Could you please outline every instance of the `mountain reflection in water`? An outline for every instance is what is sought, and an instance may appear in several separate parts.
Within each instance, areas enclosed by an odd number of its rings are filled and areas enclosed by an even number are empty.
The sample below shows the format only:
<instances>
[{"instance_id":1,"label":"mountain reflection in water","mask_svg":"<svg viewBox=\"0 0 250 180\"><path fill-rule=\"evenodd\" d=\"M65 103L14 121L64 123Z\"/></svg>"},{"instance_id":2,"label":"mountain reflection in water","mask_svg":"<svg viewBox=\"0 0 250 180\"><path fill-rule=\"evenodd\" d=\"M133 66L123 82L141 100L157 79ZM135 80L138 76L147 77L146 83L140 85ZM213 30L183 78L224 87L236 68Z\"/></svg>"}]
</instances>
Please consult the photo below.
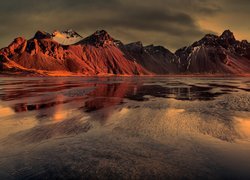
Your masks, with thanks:
<instances>
[{"instance_id":1,"label":"mountain reflection in water","mask_svg":"<svg viewBox=\"0 0 250 180\"><path fill-rule=\"evenodd\" d=\"M83 105L84 103L87 111L92 111L115 105L122 103L124 98L132 100L140 101L144 101L148 100L147 96L156 97L169 98L173 98L179 100L185 100L189 101L200 100L212 100L217 97L224 94L229 93L224 89L217 92L213 92L213 86L203 86L191 85L180 82L178 84L174 83L175 86L171 86L171 84L165 85L145 85L141 82L137 83L133 82L123 82L103 84L98 84L90 83L88 84L68 85L66 81L65 84L62 82L60 83L60 87L54 88L47 88L46 80L42 89L38 89L34 88L36 86L28 86L28 89L11 89L11 90L3 88L0 96L2 101L8 101L21 99L28 98L37 99L34 103L25 100L18 103L14 104L13 108L17 113L20 112L38 110L42 109L49 108L62 104L69 103L73 101L77 101L82 100ZM70 89L77 87L79 89ZM26 85L26 82L22 83ZM40 83L39 87L42 86ZM228 91L230 92L230 88ZM48 94L51 93L52 95Z\"/></svg>"},{"instance_id":2,"label":"mountain reflection in water","mask_svg":"<svg viewBox=\"0 0 250 180\"><path fill-rule=\"evenodd\" d=\"M180 179L184 178L191 179L201 177L219 178L236 177L250 178L249 170L250 158L246 155L250 153L249 128L250 102L250 82L248 78L187 78L153 77L116 77L32 78L3 78L0 81L0 179L14 177L14 179L37 178L58 178L62 177L75 178L91 178L109 176L115 178L136 178L151 177ZM48 165L47 159L54 159Z\"/></svg>"}]
</instances>

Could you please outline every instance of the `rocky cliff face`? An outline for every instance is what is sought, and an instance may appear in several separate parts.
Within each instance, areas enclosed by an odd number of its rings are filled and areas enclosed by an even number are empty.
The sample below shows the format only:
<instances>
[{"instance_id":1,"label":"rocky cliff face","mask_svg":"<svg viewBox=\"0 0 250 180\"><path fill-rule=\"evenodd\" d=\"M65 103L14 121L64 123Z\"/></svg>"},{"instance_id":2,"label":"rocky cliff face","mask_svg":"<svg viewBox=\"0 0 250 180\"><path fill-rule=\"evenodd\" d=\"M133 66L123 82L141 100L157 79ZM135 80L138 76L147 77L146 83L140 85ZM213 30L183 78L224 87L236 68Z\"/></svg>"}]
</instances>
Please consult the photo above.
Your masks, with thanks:
<instances>
[{"instance_id":1,"label":"rocky cliff face","mask_svg":"<svg viewBox=\"0 0 250 180\"><path fill-rule=\"evenodd\" d=\"M69 75L72 73L78 75L132 75L175 74L250 74L250 45L246 40L240 41L236 40L232 32L227 30L220 36L210 34L206 35L200 40L187 47L182 48L173 53L164 47L151 45L145 46L140 42L125 44L118 40L116 40L103 30L97 31L93 34L83 39L78 33L71 30L61 32L57 31L51 34L41 31L37 31L32 39L27 40L21 37L17 38L7 47L0 50L0 66L1 72L26 72L38 74L57 75Z\"/></svg>"}]
</instances>

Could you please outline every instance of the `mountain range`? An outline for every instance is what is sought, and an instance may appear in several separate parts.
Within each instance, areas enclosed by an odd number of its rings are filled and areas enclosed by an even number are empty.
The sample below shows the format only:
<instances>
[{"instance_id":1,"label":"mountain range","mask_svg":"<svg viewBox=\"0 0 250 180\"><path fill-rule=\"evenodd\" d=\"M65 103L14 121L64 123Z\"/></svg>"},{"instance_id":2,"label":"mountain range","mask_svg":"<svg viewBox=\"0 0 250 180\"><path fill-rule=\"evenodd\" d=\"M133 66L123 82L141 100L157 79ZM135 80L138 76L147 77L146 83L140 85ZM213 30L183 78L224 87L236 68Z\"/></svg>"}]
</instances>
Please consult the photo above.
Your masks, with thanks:
<instances>
[{"instance_id":1,"label":"mountain range","mask_svg":"<svg viewBox=\"0 0 250 180\"><path fill-rule=\"evenodd\" d=\"M66 31L56 31L52 33L48 33L43 31L37 31L32 39L27 40L21 37L16 38L9 46L0 50L0 74L32 75L68 76L75 75L154 75L198 74L224 74L243 75L250 74L250 43L245 40L240 41L235 39L234 34L229 30L224 31L220 36L209 34L205 35L201 40L197 41L190 45L177 50L176 52L172 52L162 46L157 46L151 45L145 46L140 42L125 44L120 41L112 37L104 30L97 31L93 34L85 38L71 29Z\"/></svg>"}]
</instances>

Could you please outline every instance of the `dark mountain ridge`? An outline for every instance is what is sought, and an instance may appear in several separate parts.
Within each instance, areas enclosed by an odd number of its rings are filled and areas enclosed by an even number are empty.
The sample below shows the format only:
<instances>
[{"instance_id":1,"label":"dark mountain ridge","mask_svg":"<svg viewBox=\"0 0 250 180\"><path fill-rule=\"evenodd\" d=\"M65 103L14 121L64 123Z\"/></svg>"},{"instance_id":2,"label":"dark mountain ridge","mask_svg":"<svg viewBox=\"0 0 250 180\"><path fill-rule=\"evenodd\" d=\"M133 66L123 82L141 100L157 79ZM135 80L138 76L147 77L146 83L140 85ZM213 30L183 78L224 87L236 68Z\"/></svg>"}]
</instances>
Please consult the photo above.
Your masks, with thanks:
<instances>
[{"instance_id":1,"label":"dark mountain ridge","mask_svg":"<svg viewBox=\"0 0 250 180\"><path fill-rule=\"evenodd\" d=\"M140 42L136 42L128 44L124 44L120 41L113 38L104 30L97 31L84 39L77 33L72 30L62 32L67 35L67 42L70 42L70 38L80 37L80 41L67 45L61 44L55 40L55 33L51 34L43 31L37 31L32 39L27 40L21 37L17 38L7 47L0 49L0 67L1 73L23 73L47 75L56 75L60 76L67 75L154 75L179 74L250 74L250 45L246 40L240 41L236 40L233 33L228 30L224 31L220 36L209 34L205 35L201 40L195 42L191 45L180 49L173 53L164 47L151 45L145 46ZM63 41L63 36L57 31L57 38Z\"/></svg>"},{"instance_id":2,"label":"dark mountain ridge","mask_svg":"<svg viewBox=\"0 0 250 180\"><path fill-rule=\"evenodd\" d=\"M210 34L205 35L201 40L194 42L191 46L185 47L180 49L175 52L176 56L180 59L180 68L181 72L192 73L196 73L229 74L244 74L250 72L250 62L249 58L250 48L250 44L246 40L240 41L236 40L232 32L228 30L226 30L219 36L214 35Z\"/></svg>"}]
</instances>

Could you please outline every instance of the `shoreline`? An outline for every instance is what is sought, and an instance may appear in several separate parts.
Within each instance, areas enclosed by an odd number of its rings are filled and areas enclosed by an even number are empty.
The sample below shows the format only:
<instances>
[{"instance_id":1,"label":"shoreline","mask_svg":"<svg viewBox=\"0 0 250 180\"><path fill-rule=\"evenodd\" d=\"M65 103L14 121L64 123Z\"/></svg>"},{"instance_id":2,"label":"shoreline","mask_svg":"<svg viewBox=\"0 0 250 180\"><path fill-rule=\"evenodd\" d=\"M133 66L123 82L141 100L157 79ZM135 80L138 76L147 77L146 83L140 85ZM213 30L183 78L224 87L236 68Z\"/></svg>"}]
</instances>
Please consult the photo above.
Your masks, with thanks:
<instances>
[{"instance_id":1,"label":"shoreline","mask_svg":"<svg viewBox=\"0 0 250 180\"><path fill-rule=\"evenodd\" d=\"M54 73L45 73L47 74L39 73L16 73L0 73L0 77L250 77L250 74L165 74L157 75L159 74L147 75L126 75L118 74L120 75L112 74L107 74L93 75L89 75L69 73L56 73L52 72Z\"/></svg>"}]
</instances>

